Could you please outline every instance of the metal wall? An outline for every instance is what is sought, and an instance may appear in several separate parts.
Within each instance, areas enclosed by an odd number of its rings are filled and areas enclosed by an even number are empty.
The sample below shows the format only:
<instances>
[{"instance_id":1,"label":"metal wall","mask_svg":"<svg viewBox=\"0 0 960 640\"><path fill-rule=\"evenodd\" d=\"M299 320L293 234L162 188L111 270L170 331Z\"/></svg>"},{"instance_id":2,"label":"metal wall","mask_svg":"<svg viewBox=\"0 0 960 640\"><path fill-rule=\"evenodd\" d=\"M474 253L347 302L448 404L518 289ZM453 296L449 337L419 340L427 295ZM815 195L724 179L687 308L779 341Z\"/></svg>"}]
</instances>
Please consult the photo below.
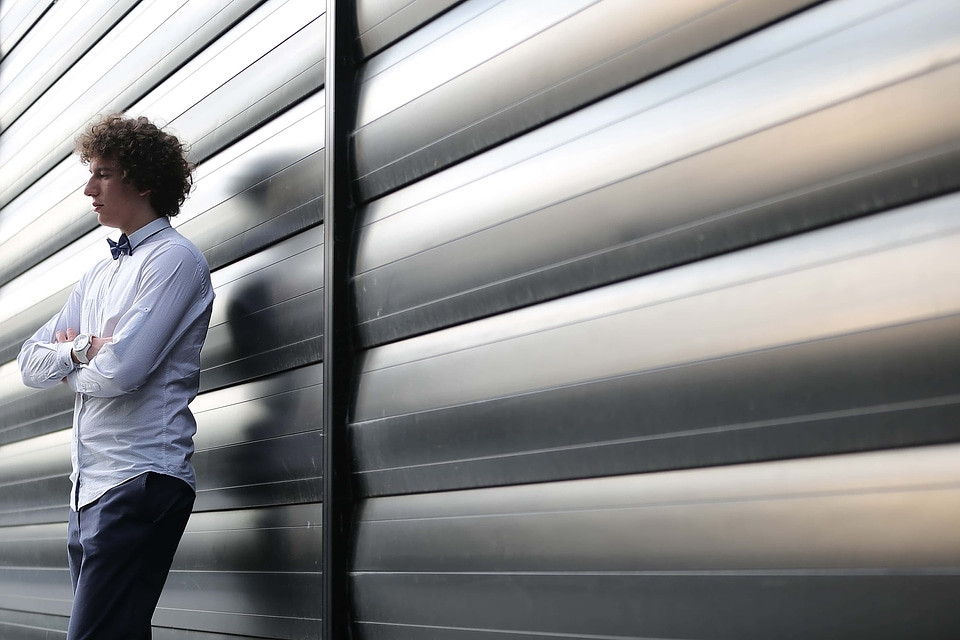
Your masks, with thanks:
<instances>
[{"instance_id":1,"label":"metal wall","mask_svg":"<svg viewBox=\"0 0 960 640\"><path fill-rule=\"evenodd\" d=\"M0 365L0 639L64 638L71 598L65 548L72 396L64 390L37 392L21 387L14 359L22 341L60 307L81 272L104 255L106 229L99 228L82 191L87 172L70 153L74 136L95 114L119 110L161 121L192 144L192 159L199 163L195 188L174 225L202 249L211 265L217 295L211 327L202 355L201 395L196 399L198 499L156 615L154 638L179 640L236 637L317 638L320 629L321 469L323 239L324 93L325 20L323 4L310 0L159 0L87 2L3 1L0 76Z\"/></svg>"},{"instance_id":2,"label":"metal wall","mask_svg":"<svg viewBox=\"0 0 960 640\"><path fill-rule=\"evenodd\" d=\"M952 0L356 0L336 3L336 25L352 33L328 65L323 4L309 0L4 1L0 4L0 638L62 638L70 597L64 552L71 397L23 389L13 361L23 339L59 308L79 274L100 257L106 235L80 195L85 170L69 155L73 135L97 112L121 109L163 120L194 144L197 186L176 225L202 248L214 271L217 298L196 402L199 498L155 620L155 638L211 640L231 637L317 638L334 615L360 640L956 637L960 499L960 13ZM324 455L340 455L351 493L344 527L321 529ZM324 177L334 175L343 242L325 256ZM345 379L323 386L331 322L353 338L335 347ZM325 274L350 308L325 315L324 264L347 264L347 276ZM322 613L322 584L339 585L351 606ZM347 564L344 583L320 569L323 550ZM343 423L330 418L330 388L346 409Z\"/></svg>"},{"instance_id":3,"label":"metal wall","mask_svg":"<svg viewBox=\"0 0 960 640\"><path fill-rule=\"evenodd\" d=\"M351 578L356 637L367 640L574 638L834 638L957 637L957 521L960 419L960 195L960 14L949 0L834 0L830 2L652 2L571 0L537 3L470 0L387 47L371 36L359 75L354 182L360 207L353 286L357 310L358 384L350 425L358 504Z\"/></svg>"}]
</instances>

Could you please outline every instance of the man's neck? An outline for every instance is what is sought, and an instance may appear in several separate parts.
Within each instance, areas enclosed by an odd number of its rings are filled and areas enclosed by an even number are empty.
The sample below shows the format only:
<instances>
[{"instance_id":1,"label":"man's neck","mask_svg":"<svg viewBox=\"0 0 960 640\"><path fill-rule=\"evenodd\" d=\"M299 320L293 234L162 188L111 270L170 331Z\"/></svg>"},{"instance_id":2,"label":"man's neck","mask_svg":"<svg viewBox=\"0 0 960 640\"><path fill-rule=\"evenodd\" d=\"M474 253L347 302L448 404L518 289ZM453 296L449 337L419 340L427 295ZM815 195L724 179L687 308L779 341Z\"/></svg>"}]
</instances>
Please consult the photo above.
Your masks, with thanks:
<instances>
[{"instance_id":1,"label":"man's neck","mask_svg":"<svg viewBox=\"0 0 960 640\"><path fill-rule=\"evenodd\" d=\"M156 214L150 211L133 219L125 228L121 228L120 231L128 237L148 224L163 217Z\"/></svg>"}]
</instances>

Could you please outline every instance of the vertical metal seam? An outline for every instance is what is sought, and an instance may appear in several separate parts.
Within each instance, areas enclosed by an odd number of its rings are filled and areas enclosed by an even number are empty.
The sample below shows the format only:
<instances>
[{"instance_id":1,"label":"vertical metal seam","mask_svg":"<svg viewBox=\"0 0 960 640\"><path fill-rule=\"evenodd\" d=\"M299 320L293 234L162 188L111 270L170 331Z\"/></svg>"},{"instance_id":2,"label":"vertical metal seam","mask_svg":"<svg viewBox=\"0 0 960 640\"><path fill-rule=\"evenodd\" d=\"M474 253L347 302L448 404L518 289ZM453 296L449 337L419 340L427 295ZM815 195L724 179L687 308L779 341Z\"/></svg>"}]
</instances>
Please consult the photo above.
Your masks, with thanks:
<instances>
[{"instance_id":1,"label":"vertical metal seam","mask_svg":"<svg viewBox=\"0 0 960 640\"><path fill-rule=\"evenodd\" d=\"M351 318L349 300L349 270L352 241L353 213L350 186L349 138L355 107L352 90L355 72L352 31L354 20L353 2L349 0L326 0L325 101L324 234L323 437L322 566L322 639L327 640L345 640L350 637L350 606L348 572L351 545L350 540L350 453L347 438L347 422L352 392L352 364L353 356Z\"/></svg>"}]
</instances>

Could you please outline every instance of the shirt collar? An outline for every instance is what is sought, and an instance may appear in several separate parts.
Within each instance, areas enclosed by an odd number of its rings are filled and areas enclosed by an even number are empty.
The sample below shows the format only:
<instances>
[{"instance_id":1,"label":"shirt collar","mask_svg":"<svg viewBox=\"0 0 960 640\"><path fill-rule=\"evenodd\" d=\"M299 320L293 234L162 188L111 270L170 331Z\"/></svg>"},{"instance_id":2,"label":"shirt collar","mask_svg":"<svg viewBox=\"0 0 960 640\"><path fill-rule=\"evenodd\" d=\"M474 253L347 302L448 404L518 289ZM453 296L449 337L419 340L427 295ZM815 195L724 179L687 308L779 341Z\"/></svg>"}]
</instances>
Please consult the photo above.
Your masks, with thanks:
<instances>
[{"instance_id":1,"label":"shirt collar","mask_svg":"<svg viewBox=\"0 0 960 640\"><path fill-rule=\"evenodd\" d=\"M169 228L171 225L169 220L165 215L145 225L127 237L129 241L132 249L134 249L141 244L148 238L164 229Z\"/></svg>"}]
</instances>

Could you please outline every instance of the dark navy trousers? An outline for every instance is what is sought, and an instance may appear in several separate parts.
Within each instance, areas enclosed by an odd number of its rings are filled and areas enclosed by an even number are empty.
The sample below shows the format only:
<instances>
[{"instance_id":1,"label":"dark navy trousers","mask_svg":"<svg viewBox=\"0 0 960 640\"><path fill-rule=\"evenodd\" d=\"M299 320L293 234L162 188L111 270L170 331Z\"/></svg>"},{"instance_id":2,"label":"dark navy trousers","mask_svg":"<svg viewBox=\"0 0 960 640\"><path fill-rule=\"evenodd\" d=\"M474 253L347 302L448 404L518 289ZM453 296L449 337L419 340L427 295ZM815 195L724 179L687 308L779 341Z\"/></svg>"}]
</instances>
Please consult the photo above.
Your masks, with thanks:
<instances>
[{"instance_id":1,"label":"dark navy trousers","mask_svg":"<svg viewBox=\"0 0 960 640\"><path fill-rule=\"evenodd\" d=\"M149 640L151 636L151 620L195 500L195 494L188 484L180 479L151 472L140 475L110 490L95 502L75 512L71 509L68 527L68 559L73 583L74 599L66 640Z\"/></svg>"}]
</instances>

